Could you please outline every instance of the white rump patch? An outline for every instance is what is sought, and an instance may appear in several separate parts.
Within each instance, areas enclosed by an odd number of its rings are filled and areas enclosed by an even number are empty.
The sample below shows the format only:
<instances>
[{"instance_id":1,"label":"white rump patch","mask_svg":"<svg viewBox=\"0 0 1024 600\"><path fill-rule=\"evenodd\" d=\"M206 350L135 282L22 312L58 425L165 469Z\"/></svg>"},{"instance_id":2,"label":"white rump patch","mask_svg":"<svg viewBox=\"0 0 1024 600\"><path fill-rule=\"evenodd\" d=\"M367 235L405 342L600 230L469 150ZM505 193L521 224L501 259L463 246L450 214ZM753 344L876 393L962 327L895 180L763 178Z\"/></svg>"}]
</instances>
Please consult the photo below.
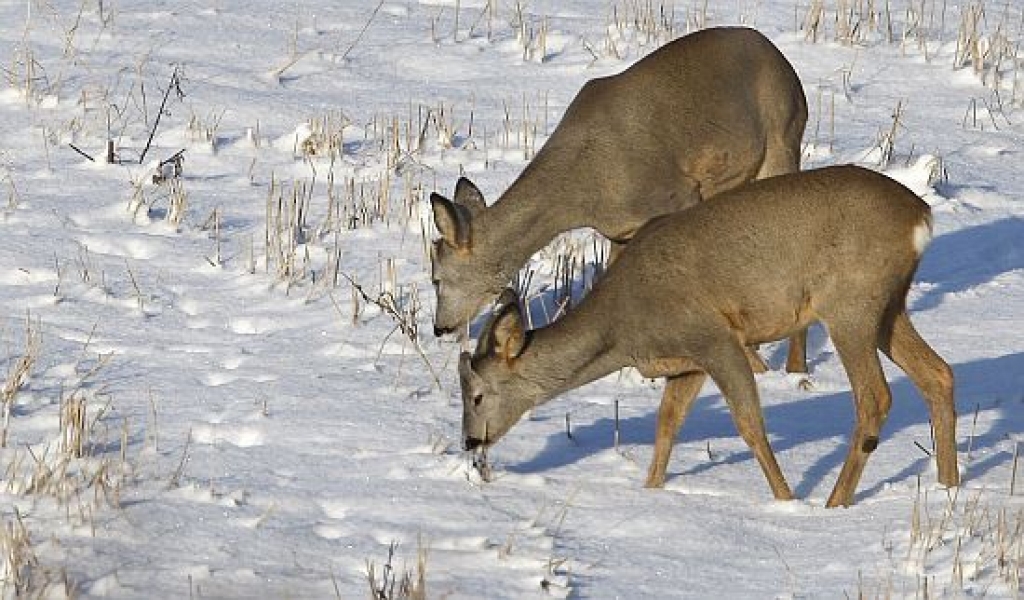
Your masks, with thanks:
<instances>
[{"instance_id":1,"label":"white rump patch","mask_svg":"<svg viewBox=\"0 0 1024 600\"><path fill-rule=\"evenodd\" d=\"M929 215L913 229L912 240L914 248L918 255L922 254L932 238L932 221Z\"/></svg>"}]
</instances>

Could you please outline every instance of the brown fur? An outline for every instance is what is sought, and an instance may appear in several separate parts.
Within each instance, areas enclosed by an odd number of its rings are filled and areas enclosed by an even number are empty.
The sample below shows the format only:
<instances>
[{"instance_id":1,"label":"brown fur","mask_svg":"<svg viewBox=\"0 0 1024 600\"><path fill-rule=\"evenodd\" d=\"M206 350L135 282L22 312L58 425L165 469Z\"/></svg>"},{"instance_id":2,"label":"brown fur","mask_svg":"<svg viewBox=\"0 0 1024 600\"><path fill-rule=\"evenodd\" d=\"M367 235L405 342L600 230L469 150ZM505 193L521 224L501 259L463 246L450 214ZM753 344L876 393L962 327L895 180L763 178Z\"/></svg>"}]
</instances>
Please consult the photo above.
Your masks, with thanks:
<instances>
[{"instance_id":1,"label":"brown fur","mask_svg":"<svg viewBox=\"0 0 1024 600\"><path fill-rule=\"evenodd\" d=\"M567 109L561 122L529 165L494 205L487 207L479 190L465 177L457 183L453 202L435 193L431 197L434 219L442 238L433 247L432 270L436 291L435 332L439 335L461 329L504 288L529 257L561 232L589 226L615 242L625 243L651 218L690 207L699 201L752 180L799 170L800 144L808 114L800 80L784 56L762 34L747 28L714 28L682 37L660 48L621 73L587 82ZM791 351L789 370L804 370L802 337Z\"/></svg>"},{"instance_id":2,"label":"brown fur","mask_svg":"<svg viewBox=\"0 0 1024 600\"><path fill-rule=\"evenodd\" d=\"M880 349L908 374L927 401L933 426L940 483L952 487L960 482L955 451L955 414L952 370L914 330L905 309L905 299L922 250L914 244L931 230L930 208L914 194L888 177L865 169L847 166L821 169L759 181L721 195L720 200L654 220L641 229L589 295L572 311L548 327L525 333L517 304L506 304L489 325L476 354L459 361L464 400L463 427L468 446L493 444L531 407L623 367L634 366L647 376L667 378L666 387L658 414L655 448L647 480L649 488L663 485L673 441L706 377L711 377L723 393L739 432L757 459L777 499L793 497L768 442L753 374L744 354L743 346L786 338L817 320L825 324L852 384L857 416L848 455L827 506L851 505L866 459L877 444L892 398L877 355Z\"/></svg>"}]
</instances>

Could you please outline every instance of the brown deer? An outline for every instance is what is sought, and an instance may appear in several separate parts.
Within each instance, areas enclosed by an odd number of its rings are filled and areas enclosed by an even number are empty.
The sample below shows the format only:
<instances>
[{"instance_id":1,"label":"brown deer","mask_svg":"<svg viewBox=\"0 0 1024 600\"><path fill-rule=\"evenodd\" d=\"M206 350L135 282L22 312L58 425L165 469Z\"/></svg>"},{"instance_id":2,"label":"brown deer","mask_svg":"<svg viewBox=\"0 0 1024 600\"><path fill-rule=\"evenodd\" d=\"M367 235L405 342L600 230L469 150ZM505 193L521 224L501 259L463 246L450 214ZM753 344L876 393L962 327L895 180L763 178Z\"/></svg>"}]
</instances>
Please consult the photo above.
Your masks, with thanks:
<instances>
[{"instance_id":1,"label":"brown deer","mask_svg":"<svg viewBox=\"0 0 1024 600\"><path fill-rule=\"evenodd\" d=\"M802 86L790 63L766 37L748 28L717 28L696 32L667 44L619 74L588 81L568 107L560 123L526 169L494 204L488 208L480 191L467 178L458 179L453 201L432 193L432 213L441 238L433 245L432 274L437 298L434 326L436 336L464 330L468 322L488 303L495 299L529 258L560 233L581 227L593 227L616 245L627 242L641 226L653 217L677 211L751 180L797 171L807 112ZM791 345L786 367L791 371L805 371L804 335L798 335Z\"/></svg>"},{"instance_id":2,"label":"brown deer","mask_svg":"<svg viewBox=\"0 0 1024 600\"><path fill-rule=\"evenodd\" d=\"M462 389L464 446L470 450L493 445L532 407L621 368L633 365L646 377L665 377L667 381L657 418L654 451L646 486L662 487L675 436L707 376L714 380L726 401L739 432L753 452L777 500L793 497L767 439L754 377L743 351L744 346L781 339L819 320L826 326L851 383L857 418L846 460L827 506L851 505L866 460L877 445L892 399L877 353L880 349L908 375L927 401L934 432L939 481L945 486L958 486L952 370L915 331L906 313L905 298L931 230L930 208L913 193L888 177L860 167L841 166L785 175L749 184L686 211L657 218L641 229L580 305L547 327L526 332L514 292L484 329L473 357L463 352L459 366Z\"/></svg>"}]
</instances>

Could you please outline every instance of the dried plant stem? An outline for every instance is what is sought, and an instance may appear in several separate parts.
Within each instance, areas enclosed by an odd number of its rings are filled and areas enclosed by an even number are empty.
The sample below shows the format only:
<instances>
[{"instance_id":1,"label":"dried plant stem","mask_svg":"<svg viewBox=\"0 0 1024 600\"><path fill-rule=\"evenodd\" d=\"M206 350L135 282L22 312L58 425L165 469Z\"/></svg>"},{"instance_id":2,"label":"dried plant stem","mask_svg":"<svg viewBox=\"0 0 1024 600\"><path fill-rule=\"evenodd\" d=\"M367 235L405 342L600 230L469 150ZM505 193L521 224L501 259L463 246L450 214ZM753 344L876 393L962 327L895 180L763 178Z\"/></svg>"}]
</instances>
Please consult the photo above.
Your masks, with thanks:
<instances>
[{"instance_id":1,"label":"dried plant stem","mask_svg":"<svg viewBox=\"0 0 1024 600\"><path fill-rule=\"evenodd\" d=\"M385 0L380 0L374 9L364 25L355 38L341 55L341 59L345 60L358 43L359 43L369 28L384 4Z\"/></svg>"},{"instance_id":2,"label":"dried plant stem","mask_svg":"<svg viewBox=\"0 0 1024 600\"><path fill-rule=\"evenodd\" d=\"M410 312L401 311L391 290L383 291L375 298L369 295L362 286L346 273L340 272L341 277L348 281L353 289L364 302L375 305L395 321L397 327L409 340L427 367L432 378L439 391L444 389L437 373L422 347L419 340L415 311Z\"/></svg>"},{"instance_id":3,"label":"dried plant stem","mask_svg":"<svg viewBox=\"0 0 1024 600\"><path fill-rule=\"evenodd\" d=\"M180 66L175 66L164 94L158 111L148 137L146 145L140 155L139 164L143 164L145 157L151 146L161 119L166 110L166 105L172 91L176 91L179 98L183 98L184 94L181 90L180 86L181 80L181 70Z\"/></svg>"},{"instance_id":4,"label":"dried plant stem","mask_svg":"<svg viewBox=\"0 0 1024 600\"><path fill-rule=\"evenodd\" d=\"M26 317L24 349L21 357L12 363L5 380L0 388L0 403L2 403L3 417L2 429L0 429L0 448L6 448L11 414L15 398L19 390L27 383L30 378L39 354L41 343L41 335L38 322L34 323L29 313Z\"/></svg>"},{"instance_id":5,"label":"dried plant stem","mask_svg":"<svg viewBox=\"0 0 1024 600\"><path fill-rule=\"evenodd\" d=\"M1014 449L1010 485L1009 496L1015 496L1017 469L1018 471L1018 463L1020 446L1020 442L1015 442Z\"/></svg>"}]
</instances>

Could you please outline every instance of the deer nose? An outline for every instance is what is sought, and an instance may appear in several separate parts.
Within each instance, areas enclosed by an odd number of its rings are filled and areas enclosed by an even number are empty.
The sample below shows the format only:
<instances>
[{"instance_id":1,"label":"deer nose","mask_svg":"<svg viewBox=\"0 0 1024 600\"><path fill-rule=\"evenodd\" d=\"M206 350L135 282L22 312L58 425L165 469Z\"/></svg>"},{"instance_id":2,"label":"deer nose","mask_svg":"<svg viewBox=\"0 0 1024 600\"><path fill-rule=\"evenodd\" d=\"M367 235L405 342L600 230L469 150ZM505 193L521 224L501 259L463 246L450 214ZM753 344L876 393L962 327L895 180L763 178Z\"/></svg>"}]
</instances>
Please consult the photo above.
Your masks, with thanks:
<instances>
[{"instance_id":1,"label":"deer nose","mask_svg":"<svg viewBox=\"0 0 1024 600\"><path fill-rule=\"evenodd\" d=\"M474 450L483 445L483 440L473 437L467 437L464 441L464 449L468 451Z\"/></svg>"},{"instance_id":2,"label":"deer nose","mask_svg":"<svg viewBox=\"0 0 1024 600\"><path fill-rule=\"evenodd\" d=\"M455 329L451 327L443 327L436 325L434 327L434 333L435 337L441 337L448 334L452 333Z\"/></svg>"}]
</instances>

